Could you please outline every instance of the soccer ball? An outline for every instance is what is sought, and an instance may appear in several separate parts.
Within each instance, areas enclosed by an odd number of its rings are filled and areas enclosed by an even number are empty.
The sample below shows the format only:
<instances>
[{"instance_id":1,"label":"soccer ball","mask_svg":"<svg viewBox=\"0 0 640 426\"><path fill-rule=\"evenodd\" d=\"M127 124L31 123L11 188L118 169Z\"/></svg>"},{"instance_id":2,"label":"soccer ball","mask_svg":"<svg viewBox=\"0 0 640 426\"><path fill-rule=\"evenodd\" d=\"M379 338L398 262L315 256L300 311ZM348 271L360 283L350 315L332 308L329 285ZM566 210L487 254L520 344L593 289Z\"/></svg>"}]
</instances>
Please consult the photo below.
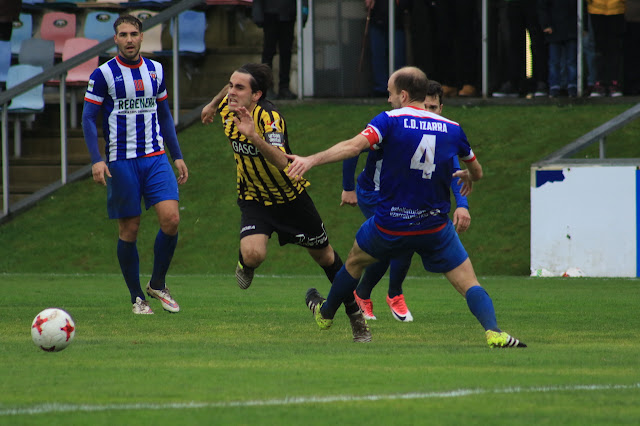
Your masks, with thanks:
<instances>
[{"instance_id":1,"label":"soccer ball","mask_svg":"<svg viewBox=\"0 0 640 426\"><path fill-rule=\"evenodd\" d=\"M75 324L71 316L64 310L57 308L49 308L40 312L35 318L32 323L31 330L32 338L35 345L47 352L56 352L65 349L73 340L75 333Z\"/></svg>"}]
</instances>

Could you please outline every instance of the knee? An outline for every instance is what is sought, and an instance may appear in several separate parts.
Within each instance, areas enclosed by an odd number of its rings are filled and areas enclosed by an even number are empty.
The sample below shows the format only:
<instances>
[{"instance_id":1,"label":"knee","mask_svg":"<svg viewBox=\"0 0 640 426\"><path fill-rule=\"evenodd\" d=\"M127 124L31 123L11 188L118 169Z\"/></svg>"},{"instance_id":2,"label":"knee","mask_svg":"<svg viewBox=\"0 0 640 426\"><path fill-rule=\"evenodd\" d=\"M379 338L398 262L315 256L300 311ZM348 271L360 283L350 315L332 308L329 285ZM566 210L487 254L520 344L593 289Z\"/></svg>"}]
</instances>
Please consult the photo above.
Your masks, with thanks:
<instances>
[{"instance_id":1,"label":"knee","mask_svg":"<svg viewBox=\"0 0 640 426\"><path fill-rule=\"evenodd\" d=\"M241 249L242 257L244 264L252 268L256 268L262 263L263 263L266 258L266 252L254 247L250 247Z\"/></svg>"},{"instance_id":2,"label":"knee","mask_svg":"<svg viewBox=\"0 0 640 426\"><path fill-rule=\"evenodd\" d=\"M179 224L180 222L180 218L179 213L176 212L165 217L161 220L160 226L163 232L168 235L175 235L178 231Z\"/></svg>"}]
</instances>

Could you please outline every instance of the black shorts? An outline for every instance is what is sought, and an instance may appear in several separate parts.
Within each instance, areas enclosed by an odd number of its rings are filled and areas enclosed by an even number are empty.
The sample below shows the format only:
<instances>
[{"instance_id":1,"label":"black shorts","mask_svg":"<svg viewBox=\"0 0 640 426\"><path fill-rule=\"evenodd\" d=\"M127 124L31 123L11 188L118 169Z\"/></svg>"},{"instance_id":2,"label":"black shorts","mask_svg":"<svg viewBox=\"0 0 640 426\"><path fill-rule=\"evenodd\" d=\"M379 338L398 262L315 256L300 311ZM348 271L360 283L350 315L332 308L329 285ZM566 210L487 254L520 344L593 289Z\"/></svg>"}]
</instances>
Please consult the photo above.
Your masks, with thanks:
<instances>
[{"instance_id":1,"label":"black shorts","mask_svg":"<svg viewBox=\"0 0 640 426\"><path fill-rule=\"evenodd\" d=\"M270 238L273 232L277 232L280 245L294 244L308 248L319 249L327 247L329 243L324 225L314 204L305 190L294 200L285 204L279 204L267 206L255 201L237 200L241 210L241 223L240 238L256 234L264 234Z\"/></svg>"}]
</instances>

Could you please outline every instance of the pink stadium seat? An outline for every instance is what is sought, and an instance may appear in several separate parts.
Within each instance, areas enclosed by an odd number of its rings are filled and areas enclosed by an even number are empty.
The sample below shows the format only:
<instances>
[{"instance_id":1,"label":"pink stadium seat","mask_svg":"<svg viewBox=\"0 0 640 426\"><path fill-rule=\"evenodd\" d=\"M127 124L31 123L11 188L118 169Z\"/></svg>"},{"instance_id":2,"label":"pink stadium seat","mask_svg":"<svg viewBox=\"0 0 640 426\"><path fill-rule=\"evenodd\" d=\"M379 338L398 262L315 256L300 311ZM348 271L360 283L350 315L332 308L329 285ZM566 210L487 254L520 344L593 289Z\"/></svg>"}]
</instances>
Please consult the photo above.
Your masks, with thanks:
<instances>
[{"instance_id":1,"label":"pink stadium seat","mask_svg":"<svg viewBox=\"0 0 640 426\"><path fill-rule=\"evenodd\" d=\"M48 12L43 15L40 30L40 38L47 40L53 40L55 44L55 53L58 57L62 55L63 47L67 40L76 36L76 15L72 13L58 12Z\"/></svg>"},{"instance_id":2,"label":"pink stadium seat","mask_svg":"<svg viewBox=\"0 0 640 426\"><path fill-rule=\"evenodd\" d=\"M69 70L66 77L66 85L69 89L70 101L70 128L78 128L78 93L85 91L91 74L99 65L99 58L96 56L91 59ZM100 43L96 40L79 37L70 39L65 42L62 54L62 60L65 61L75 56Z\"/></svg>"},{"instance_id":3,"label":"pink stadium seat","mask_svg":"<svg viewBox=\"0 0 640 426\"><path fill-rule=\"evenodd\" d=\"M77 66L68 71L66 81L68 85L78 85L83 86L88 83L90 75L99 66L99 59L97 56ZM77 38L72 38L66 41L62 53L62 60L64 61L100 43L96 40L79 37Z\"/></svg>"}]
</instances>

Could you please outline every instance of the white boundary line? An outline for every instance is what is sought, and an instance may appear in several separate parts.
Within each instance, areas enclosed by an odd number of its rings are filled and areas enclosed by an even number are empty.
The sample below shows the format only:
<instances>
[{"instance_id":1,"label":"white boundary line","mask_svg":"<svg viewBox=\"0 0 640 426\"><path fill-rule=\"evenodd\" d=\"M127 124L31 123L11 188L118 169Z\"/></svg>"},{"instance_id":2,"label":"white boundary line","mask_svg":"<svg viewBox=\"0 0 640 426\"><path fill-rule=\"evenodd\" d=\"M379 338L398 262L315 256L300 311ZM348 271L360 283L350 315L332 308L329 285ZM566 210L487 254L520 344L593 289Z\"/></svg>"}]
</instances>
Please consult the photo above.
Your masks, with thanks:
<instances>
[{"instance_id":1,"label":"white boundary line","mask_svg":"<svg viewBox=\"0 0 640 426\"><path fill-rule=\"evenodd\" d=\"M294 397L277 399L218 402L192 402L156 404L152 403L117 404L98 405L78 404L61 404L57 403L43 404L21 408L0 408L0 416L31 415L71 412L95 412L129 410L157 410L176 409L227 408L265 406L285 406L307 404L342 402L367 401L411 400L418 399L455 398L473 395L490 394L548 393L559 392L616 390L633 390L640 389L640 383L625 385L577 385L533 387L513 387L493 389L463 389L438 392L370 395L344 395L308 397Z\"/></svg>"}]
</instances>

